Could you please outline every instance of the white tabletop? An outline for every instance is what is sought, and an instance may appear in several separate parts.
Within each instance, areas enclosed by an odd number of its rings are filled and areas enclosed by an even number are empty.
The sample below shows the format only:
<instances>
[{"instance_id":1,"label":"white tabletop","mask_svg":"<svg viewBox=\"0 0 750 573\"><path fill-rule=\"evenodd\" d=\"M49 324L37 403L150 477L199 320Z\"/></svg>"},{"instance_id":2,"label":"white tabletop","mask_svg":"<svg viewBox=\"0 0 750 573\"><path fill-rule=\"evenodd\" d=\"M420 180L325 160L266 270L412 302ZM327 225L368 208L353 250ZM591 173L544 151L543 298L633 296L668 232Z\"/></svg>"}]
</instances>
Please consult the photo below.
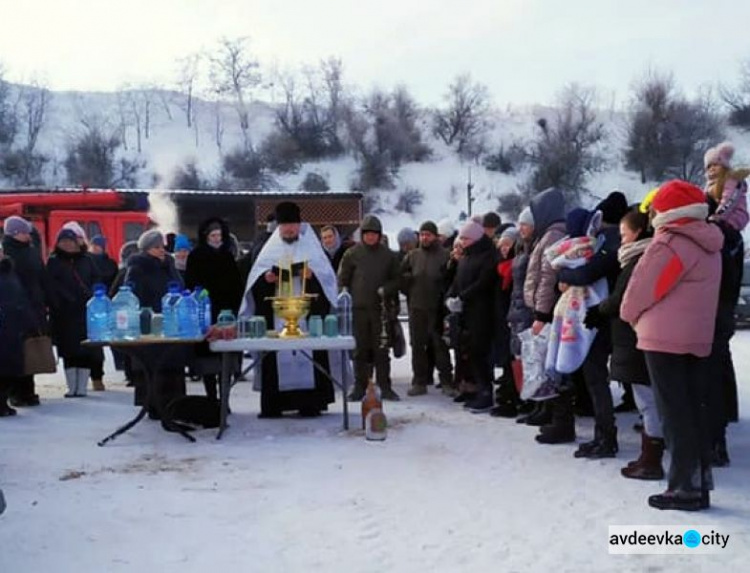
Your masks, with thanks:
<instances>
[{"instance_id":1,"label":"white tabletop","mask_svg":"<svg viewBox=\"0 0 750 573\"><path fill-rule=\"evenodd\" d=\"M321 337L311 337L307 336L298 338L273 338L269 337L259 338L246 338L230 340L218 340L210 343L210 349L215 352L241 352L264 351L303 350L348 350L356 348L353 336Z\"/></svg>"}]
</instances>

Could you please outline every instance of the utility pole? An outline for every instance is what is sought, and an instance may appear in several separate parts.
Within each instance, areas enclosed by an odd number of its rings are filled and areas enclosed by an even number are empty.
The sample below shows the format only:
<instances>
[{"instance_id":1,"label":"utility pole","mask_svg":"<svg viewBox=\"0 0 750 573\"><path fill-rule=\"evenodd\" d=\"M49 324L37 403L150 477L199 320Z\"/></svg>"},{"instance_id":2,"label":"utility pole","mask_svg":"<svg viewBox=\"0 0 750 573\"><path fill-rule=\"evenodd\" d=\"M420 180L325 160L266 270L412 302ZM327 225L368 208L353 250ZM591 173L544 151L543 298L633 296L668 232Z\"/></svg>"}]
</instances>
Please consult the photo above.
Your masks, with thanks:
<instances>
[{"instance_id":1,"label":"utility pole","mask_svg":"<svg viewBox=\"0 0 750 573\"><path fill-rule=\"evenodd\" d=\"M471 177L471 166L469 166L468 169L467 197L468 215L470 219L472 215L472 206L474 199L472 196L472 191L474 187Z\"/></svg>"}]
</instances>

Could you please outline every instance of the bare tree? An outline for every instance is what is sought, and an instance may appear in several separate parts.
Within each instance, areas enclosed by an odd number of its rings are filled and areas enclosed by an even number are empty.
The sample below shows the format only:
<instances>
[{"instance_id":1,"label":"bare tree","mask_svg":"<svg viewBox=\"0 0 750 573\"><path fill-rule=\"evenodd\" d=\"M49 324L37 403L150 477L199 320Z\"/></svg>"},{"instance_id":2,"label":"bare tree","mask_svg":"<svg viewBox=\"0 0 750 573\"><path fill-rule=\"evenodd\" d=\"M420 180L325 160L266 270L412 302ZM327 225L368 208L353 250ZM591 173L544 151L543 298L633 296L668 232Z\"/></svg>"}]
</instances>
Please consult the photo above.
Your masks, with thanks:
<instances>
[{"instance_id":1,"label":"bare tree","mask_svg":"<svg viewBox=\"0 0 750 573\"><path fill-rule=\"evenodd\" d=\"M230 97L238 117L246 150L252 149L252 142L250 134L250 118L249 105L252 100L253 92L261 83L261 75L258 70L259 63L249 52L247 38L239 38L233 39L223 38L215 55L211 56L211 70L210 75L213 88L219 96Z\"/></svg>"},{"instance_id":2,"label":"bare tree","mask_svg":"<svg viewBox=\"0 0 750 573\"><path fill-rule=\"evenodd\" d=\"M178 71L177 84L180 91L184 98L183 102L181 106L185 113L187 127L191 128L195 119L194 98L201 65L203 61L204 57L201 53L195 52L178 60Z\"/></svg>"},{"instance_id":3,"label":"bare tree","mask_svg":"<svg viewBox=\"0 0 750 573\"><path fill-rule=\"evenodd\" d=\"M588 175L601 169L605 165L600 146L605 137L604 125L597 119L595 111L596 93L594 89L573 84L564 89L559 96L559 105L551 122L541 117L537 122L539 132L529 151L529 161L534 169L527 184L528 193L532 194L550 187L557 187L564 193L570 204L576 203L585 189L585 182Z\"/></svg>"},{"instance_id":4,"label":"bare tree","mask_svg":"<svg viewBox=\"0 0 750 573\"><path fill-rule=\"evenodd\" d=\"M10 85L5 79L5 72L4 68L0 63L0 151L4 148L9 149L14 142L18 131L18 117L16 104L12 101Z\"/></svg>"},{"instance_id":5,"label":"bare tree","mask_svg":"<svg viewBox=\"0 0 750 573\"><path fill-rule=\"evenodd\" d=\"M726 105L730 108L729 119L729 123L750 131L750 58L749 58L740 63L739 78L735 87L720 86L720 95Z\"/></svg>"},{"instance_id":6,"label":"bare tree","mask_svg":"<svg viewBox=\"0 0 750 573\"><path fill-rule=\"evenodd\" d=\"M711 93L705 91L691 101L679 93L670 74L650 71L635 85L630 123L628 127L628 140L625 152L626 167L639 173L643 183L650 180L658 181L670 177L676 177L700 183L702 172L702 155L711 144L722 138L722 123Z\"/></svg>"},{"instance_id":7,"label":"bare tree","mask_svg":"<svg viewBox=\"0 0 750 573\"><path fill-rule=\"evenodd\" d=\"M51 95L50 91L46 86L35 80L33 80L29 86L24 86L21 93L21 115L25 125L26 138L25 151L32 152L35 150L39 135L46 121Z\"/></svg>"},{"instance_id":8,"label":"bare tree","mask_svg":"<svg viewBox=\"0 0 750 573\"><path fill-rule=\"evenodd\" d=\"M447 145L454 146L459 156L473 159L477 159L485 149L485 137L491 126L491 101L488 88L484 85L473 81L469 74L461 74L454 79L443 98L445 105L434 112L433 123L433 133Z\"/></svg>"}]
</instances>

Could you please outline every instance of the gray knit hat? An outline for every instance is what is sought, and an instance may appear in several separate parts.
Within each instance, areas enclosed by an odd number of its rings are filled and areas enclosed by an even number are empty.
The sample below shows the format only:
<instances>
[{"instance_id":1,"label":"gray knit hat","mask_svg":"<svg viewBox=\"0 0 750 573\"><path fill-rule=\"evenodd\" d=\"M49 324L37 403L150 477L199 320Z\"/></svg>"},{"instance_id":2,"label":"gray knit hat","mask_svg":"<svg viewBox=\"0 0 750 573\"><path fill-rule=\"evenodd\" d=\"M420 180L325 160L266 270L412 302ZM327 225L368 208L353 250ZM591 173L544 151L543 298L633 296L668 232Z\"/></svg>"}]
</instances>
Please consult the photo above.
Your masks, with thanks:
<instances>
[{"instance_id":1,"label":"gray knit hat","mask_svg":"<svg viewBox=\"0 0 750 573\"><path fill-rule=\"evenodd\" d=\"M514 241L517 241L519 237L519 232L517 228L513 226L510 226L503 230L500 236L500 239L508 238Z\"/></svg>"},{"instance_id":2,"label":"gray knit hat","mask_svg":"<svg viewBox=\"0 0 750 573\"><path fill-rule=\"evenodd\" d=\"M4 220L4 234L12 237L18 234L31 232L32 226L30 222L19 216L11 216Z\"/></svg>"},{"instance_id":3,"label":"gray knit hat","mask_svg":"<svg viewBox=\"0 0 750 573\"><path fill-rule=\"evenodd\" d=\"M530 206L528 206L522 210L518 217L518 224L526 224L534 227L535 223L534 218Z\"/></svg>"},{"instance_id":4,"label":"gray knit hat","mask_svg":"<svg viewBox=\"0 0 750 573\"><path fill-rule=\"evenodd\" d=\"M161 246L165 245L165 239L163 234L158 229L152 229L145 232L139 237L137 245L140 252L145 252L155 247Z\"/></svg>"}]
</instances>

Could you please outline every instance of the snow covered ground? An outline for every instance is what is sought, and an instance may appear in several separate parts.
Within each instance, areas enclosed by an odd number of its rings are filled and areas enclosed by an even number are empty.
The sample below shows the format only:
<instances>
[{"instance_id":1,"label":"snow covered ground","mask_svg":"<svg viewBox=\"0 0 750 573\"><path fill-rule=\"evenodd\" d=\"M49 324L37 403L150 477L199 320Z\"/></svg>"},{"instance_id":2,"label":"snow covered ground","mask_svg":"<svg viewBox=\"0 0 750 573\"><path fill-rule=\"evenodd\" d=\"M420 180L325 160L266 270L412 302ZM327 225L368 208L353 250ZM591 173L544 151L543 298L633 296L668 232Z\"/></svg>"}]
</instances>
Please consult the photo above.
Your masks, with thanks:
<instances>
[{"instance_id":1,"label":"snow covered ground","mask_svg":"<svg viewBox=\"0 0 750 573\"><path fill-rule=\"evenodd\" d=\"M394 362L395 387L405 399L399 404L386 403L390 432L386 442L365 442L355 413L349 433L341 430L340 399L329 414L317 419L258 420L258 397L246 383L238 386L232 398L231 427L220 442L213 431L198 432L195 445L147 420L102 449L95 443L135 414L131 393L118 374L107 375L108 391L77 400L64 400L62 375L39 377L43 406L0 420L0 482L9 506L0 519L0 573L157 571L161 572L250 571L407 571L746 571L750 548L750 499L746 482L750 468L750 433L747 410L750 399L750 332L739 332L733 346L740 383L743 420L729 428L731 467L717 470L712 510L698 514L656 511L646 506L647 495L663 490L666 484L626 480L619 476L620 466L637 455L639 436L631 430L635 416L618 415L621 452L616 460L586 461L573 459L573 445L541 446L534 442L535 429L505 420L467 413L434 390L422 398L405 398L410 372L407 358ZM723 554L694 556L610 556L607 551L608 525L692 524L717 527L734 535ZM591 419L579 421L579 439L591 436ZM190 384L192 393L202 393L201 384Z\"/></svg>"}]
</instances>

